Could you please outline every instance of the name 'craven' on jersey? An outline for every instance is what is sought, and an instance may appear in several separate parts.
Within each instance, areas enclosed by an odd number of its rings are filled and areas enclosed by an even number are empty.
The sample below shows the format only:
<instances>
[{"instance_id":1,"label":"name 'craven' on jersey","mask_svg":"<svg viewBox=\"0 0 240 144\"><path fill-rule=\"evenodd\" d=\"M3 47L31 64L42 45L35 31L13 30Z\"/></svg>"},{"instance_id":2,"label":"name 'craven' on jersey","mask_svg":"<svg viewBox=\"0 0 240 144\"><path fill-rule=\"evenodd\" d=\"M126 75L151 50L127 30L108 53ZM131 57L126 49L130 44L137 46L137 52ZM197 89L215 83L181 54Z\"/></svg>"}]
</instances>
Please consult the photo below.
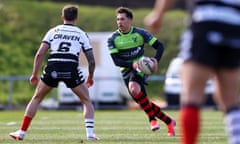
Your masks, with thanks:
<instances>
[{"instance_id":1,"label":"name 'craven' on jersey","mask_svg":"<svg viewBox=\"0 0 240 144\"><path fill-rule=\"evenodd\" d=\"M80 37L79 36L71 35L55 34L53 38L56 39L63 39L67 40L80 41Z\"/></svg>"}]
</instances>

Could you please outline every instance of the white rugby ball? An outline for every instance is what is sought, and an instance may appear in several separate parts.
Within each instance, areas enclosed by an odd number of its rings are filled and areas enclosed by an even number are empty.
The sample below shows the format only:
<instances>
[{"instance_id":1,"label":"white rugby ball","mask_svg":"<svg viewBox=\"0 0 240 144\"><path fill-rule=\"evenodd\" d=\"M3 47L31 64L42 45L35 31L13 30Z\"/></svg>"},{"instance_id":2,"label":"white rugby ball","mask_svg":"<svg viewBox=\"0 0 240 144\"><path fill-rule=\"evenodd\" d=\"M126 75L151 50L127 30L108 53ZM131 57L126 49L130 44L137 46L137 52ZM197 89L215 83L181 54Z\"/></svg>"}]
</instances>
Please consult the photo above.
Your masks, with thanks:
<instances>
[{"instance_id":1,"label":"white rugby ball","mask_svg":"<svg viewBox=\"0 0 240 144\"><path fill-rule=\"evenodd\" d=\"M146 57L145 56L143 57L139 60L139 70L144 73L148 75L150 75L154 73L154 70L155 64L153 60L150 59L152 58Z\"/></svg>"}]
</instances>

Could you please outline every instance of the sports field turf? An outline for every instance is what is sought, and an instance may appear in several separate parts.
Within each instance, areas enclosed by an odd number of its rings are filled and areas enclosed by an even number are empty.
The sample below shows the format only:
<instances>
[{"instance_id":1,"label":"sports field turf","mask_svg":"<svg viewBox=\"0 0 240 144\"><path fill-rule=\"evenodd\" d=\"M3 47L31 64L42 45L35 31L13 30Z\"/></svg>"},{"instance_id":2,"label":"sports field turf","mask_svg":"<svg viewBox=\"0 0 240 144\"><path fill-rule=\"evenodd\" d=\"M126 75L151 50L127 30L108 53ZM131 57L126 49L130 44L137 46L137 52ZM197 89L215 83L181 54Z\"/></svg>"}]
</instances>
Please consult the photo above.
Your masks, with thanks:
<instances>
[{"instance_id":1,"label":"sports field turf","mask_svg":"<svg viewBox=\"0 0 240 144\"><path fill-rule=\"evenodd\" d=\"M167 131L164 123L160 122L161 126L160 130L154 132L150 131L149 125L146 117L142 110L127 110L111 111L97 110L95 114L95 133L102 139L99 141L85 141L85 129L82 115L82 111L39 111L34 119L30 128L24 140L25 141L15 141L8 136L8 133L14 131L19 128L23 113L23 111L0 111L0 143L3 144L66 144L104 144L177 144L181 135L179 132L179 127L177 124L176 128L177 132L175 137L167 137ZM202 114L203 118L203 127L200 139L199 140L199 144L226 144L227 140L224 129L222 113L214 110L205 110ZM178 123L178 117L179 111L173 110L165 110L166 113L175 118Z\"/></svg>"}]
</instances>

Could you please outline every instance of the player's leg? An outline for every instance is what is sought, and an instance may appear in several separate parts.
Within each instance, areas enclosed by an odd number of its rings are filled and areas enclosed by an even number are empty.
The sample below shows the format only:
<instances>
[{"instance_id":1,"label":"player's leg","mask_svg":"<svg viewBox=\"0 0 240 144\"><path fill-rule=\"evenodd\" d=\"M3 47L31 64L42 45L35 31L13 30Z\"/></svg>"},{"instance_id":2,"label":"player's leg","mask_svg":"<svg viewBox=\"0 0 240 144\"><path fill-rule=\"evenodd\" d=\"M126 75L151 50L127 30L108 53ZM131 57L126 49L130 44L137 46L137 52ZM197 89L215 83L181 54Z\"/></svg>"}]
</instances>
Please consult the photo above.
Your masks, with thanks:
<instances>
[{"instance_id":1,"label":"player's leg","mask_svg":"<svg viewBox=\"0 0 240 144\"><path fill-rule=\"evenodd\" d=\"M73 88L72 89L73 92L80 98L81 102L83 105L84 110L83 112L84 118L89 119L95 118L94 117L94 108L90 99L89 92L87 86L83 83Z\"/></svg>"},{"instance_id":2,"label":"player's leg","mask_svg":"<svg viewBox=\"0 0 240 144\"><path fill-rule=\"evenodd\" d=\"M38 109L39 105L44 97L51 91L52 87L47 86L42 80L40 80L35 91L34 95L28 104L25 110L25 112L21 125L20 129L18 131L10 133L9 135L13 138L17 140L23 140L26 132L30 125L32 120L36 113Z\"/></svg>"},{"instance_id":3,"label":"player's leg","mask_svg":"<svg viewBox=\"0 0 240 144\"><path fill-rule=\"evenodd\" d=\"M81 84L73 88L72 89L73 92L80 98L81 102L83 105L83 113L85 120L86 131L87 139L90 140L96 140L100 139L94 134L94 107L92 103L90 98L88 89L84 82Z\"/></svg>"},{"instance_id":4,"label":"player's leg","mask_svg":"<svg viewBox=\"0 0 240 144\"><path fill-rule=\"evenodd\" d=\"M175 132L174 128L176 125L176 121L171 118L165 113L163 112L161 108L152 102L151 101L152 108L156 117L157 117L164 122L167 126L168 132L168 136L175 136Z\"/></svg>"},{"instance_id":5,"label":"player's leg","mask_svg":"<svg viewBox=\"0 0 240 144\"><path fill-rule=\"evenodd\" d=\"M142 109L143 109L149 118L151 129L153 131L157 130L158 128L159 130L159 125L156 119L155 118L154 111L153 111L151 103L148 98L145 92L145 89L143 85L139 84L139 83L134 81L130 81L128 85L128 87L129 91L136 103L138 103L141 108Z\"/></svg>"},{"instance_id":6,"label":"player's leg","mask_svg":"<svg viewBox=\"0 0 240 144\"><path fill-rule=\"evenodd\" d=\"M175 131L174 128L176 124L177 123L166 114L162 111L162 109L151 101L150 102L150 103L152 107L153 113L154 111L154 116L158 117L161 120L167 125L168 131L168 136L173 136L175 135ZM148 97L147 94L146 90L145 89L143 85L141 89L141 90L146 97Z\"/></svg>"},{"instance_id":7,"label":"player's leg","mask_svg":"<svg viewBox=\"0 0 240 144\"><path fill-rule=\"evenodd\" d=\"M225 113L224 117L225 119L226 130L229 136L229 140L230 144L240 144L240 125L239 120L240 122L240 116L239 101L238 97L240 77L240 70L238 69L226 70L228 69L217 70L217 75L216 82L217 86L216 93L216 97L218 101L221 111L222 109Z\"/></svg>"},{"instance_id":8,"label":"player's leg","mask_svg":"<svg viewBox=\"0 0 240 144\"><path fill-rule=\"evenodd\" d=\"M182 139L182 143L185 144L196 144L198 135L199 134L200 124L200 106L203 104L204 100L204 90L206 83L212 72L209 68L199 64L189 61L185 62L182 66L181 73L183 85L183 89L181 95L181 102L182 106L180 111L181 131L182 135L183 135Z\"/></svg>"},{"instance_id":9,"label":"player's leg","mask_svg":"<svg viewBox=\"0 0 240 144\"><path fill-rule=\"evenodd\" d=\"M25 115L33 118L35 115L39 106L39 105L43 99L52 89L53 88L47 85L41 80L40 80L38 85L35 91L34 95L29 103L26 108Z\"/></svg>"}]
</instances>

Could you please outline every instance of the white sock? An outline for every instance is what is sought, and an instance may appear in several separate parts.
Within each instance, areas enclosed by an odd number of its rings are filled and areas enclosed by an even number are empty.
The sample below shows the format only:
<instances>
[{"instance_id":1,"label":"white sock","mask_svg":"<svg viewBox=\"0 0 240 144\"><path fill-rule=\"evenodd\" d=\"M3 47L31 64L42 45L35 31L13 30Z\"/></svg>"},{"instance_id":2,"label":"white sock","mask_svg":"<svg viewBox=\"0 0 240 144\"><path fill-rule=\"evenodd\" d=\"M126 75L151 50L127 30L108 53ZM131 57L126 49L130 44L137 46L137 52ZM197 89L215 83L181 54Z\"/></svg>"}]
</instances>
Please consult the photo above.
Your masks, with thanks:
<instances>
[{"instance_id":1,"label":"white sock","mask_svg":"<svg viewBox=\"0 0 240 144\"><path fill-rule=\"evenodd\" d=\"M87 137L95 136L94 135L94 119L85 119L85 121L86 133Z\"/></svg>"},{"instance_id":2,"label":"white sock","mask_svg":"<svg viewBox=\"0 0 240 144\"><path fill-rule=\"evenodd\" d=\"M20 130L19 130L21 134L24 134L25 136L26 131Z\"/></svg>"},{"instance_id":3,"label":"white sock","mask_svg":"<svg viewBox=\"0 0 240 144\"><path fill-rule=\"evenodd\" d=\"M240 144L240 110L235 110L226 114L224 120L226 132L228 133L229 139L229 144Z\"/></svg>"}]
</instances>

